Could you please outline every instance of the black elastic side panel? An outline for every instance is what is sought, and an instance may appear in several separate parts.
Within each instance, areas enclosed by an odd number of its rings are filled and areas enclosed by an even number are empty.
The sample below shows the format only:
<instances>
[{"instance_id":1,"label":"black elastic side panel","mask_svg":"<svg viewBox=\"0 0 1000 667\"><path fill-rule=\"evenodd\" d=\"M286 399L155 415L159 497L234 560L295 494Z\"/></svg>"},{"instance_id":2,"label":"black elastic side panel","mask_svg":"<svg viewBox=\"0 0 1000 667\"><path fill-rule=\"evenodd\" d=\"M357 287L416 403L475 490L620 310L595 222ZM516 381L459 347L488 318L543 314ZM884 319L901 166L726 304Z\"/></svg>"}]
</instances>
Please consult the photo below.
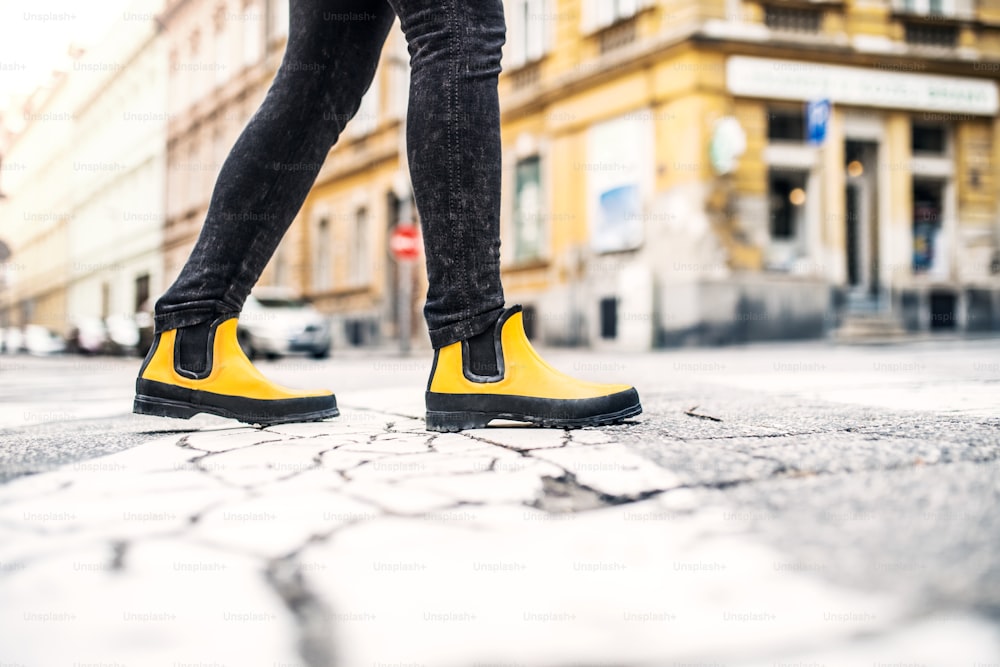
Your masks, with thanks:
<instances>
[{"instance_id":1,"label":"black elastic side panel","mask_svg":"<svg viewBox=\"0 0 1000 667\"><path fill-rule=\"evenodd\" d=\"M467 370L478 376L491 377L499 375L494 338L495 323L486 330L468 339L469 360Z\"/></svg>"},{"instance_id":2,"label":"black elastic side panel","mask_svg":"<svg viewBox=\"0 0 1000 667\"><path fill-rule=\"evenodd\" d=\"M209 369L209 341L211 329L211 323L205 323L177 329L177 340L175 365L178 371L187 371L193 373L201 373Z\"/></svg>"}]
</instances>

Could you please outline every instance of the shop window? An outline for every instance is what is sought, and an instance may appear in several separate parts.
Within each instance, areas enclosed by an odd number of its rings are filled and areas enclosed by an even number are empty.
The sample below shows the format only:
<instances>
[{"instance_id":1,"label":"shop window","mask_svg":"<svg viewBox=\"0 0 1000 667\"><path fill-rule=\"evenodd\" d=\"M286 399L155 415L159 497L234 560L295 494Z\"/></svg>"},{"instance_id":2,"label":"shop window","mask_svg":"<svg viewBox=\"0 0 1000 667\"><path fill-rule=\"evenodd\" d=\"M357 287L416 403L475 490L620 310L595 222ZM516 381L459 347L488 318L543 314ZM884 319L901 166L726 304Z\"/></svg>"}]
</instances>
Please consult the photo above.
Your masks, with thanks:
<instances>
[{"instance_id":1,"label":"shop window","mask_svg":"<svg viewBox=\"0 0 1000 667\"><path fill-rule=\"evenodd\" d=\"M544 233L543 204L541 181L541 159L536 155L518 161L515 171L514 235L513 241L515 262L524 262L539 258L542 254L543 237Z\"/></svg>"},{"instance_id":2,"label":"shop window","mask_svg":"<svg viewBox=\"0 0 1000 667\"><path fill-rule=\"evenodd\" d=\"M591 248L598 253L617 252L635 249L642 244L645 231L644 192L648 192L653 172L652 163L652 147L653 129L649 117L634 115L630 117L621 117L592 126L589 132L586 163L588 210L592 222Z\"/></svg>"},{"instance_id":3,"label":"shop window","mask_svg":"<svg viewBox=\"0 0 1000 667\"><path fill-rule=\"evenodd\" d=\"M802 208L806 199L806 172L772 172L769 177L770 225L771 239L776 240L792 240L799 234L799 220L802 215Z\"/></svg>"},{"instance_id":4,"label":"shop window","mask_svg":"<svg viewBox=\"0 0 1000 667\"><path fill-rule=\"evenodd\" d=\"M769 174L769 218L770 246L767 250L767 264L770 269L782 271L792 270L796 261L805 254L805 214L807 171L778 171L772 170Z\"/></svg>"},{"instance_id":5,"label":"shop window","mask_svg":"<svg viewBox=\"0 0 1000 667\"><path fill-rule=\"evenodd\" d=\"M805 140L805 118L803 110L777 109L771 109L768 113L768 139L774 141L790 141L801 142Z\"/></svg>"},{"instance_id":6,"label":"shop window","mask_svg":"<svg viewBox=\"0 0 1000 667\"><path fill-rule=\"evenodd\" d=\"M914 154L939 155L945 155L947 151L947 129L945 125L936 123L913 123L911 130L911 149Z\"/></svg>"},{"instance_id":7,"label":"shop window","mask_svg":"<svg viewBox=\"0 0 1000 667\"><path fill-rule=\"evenodd\" d=\"M942 181L920 180L913 181L913 272L920 274L936 273L944 267L944 259L941 255L942 245L941 241L942 227L943 185Z\"/></svg>"}]
</instances>

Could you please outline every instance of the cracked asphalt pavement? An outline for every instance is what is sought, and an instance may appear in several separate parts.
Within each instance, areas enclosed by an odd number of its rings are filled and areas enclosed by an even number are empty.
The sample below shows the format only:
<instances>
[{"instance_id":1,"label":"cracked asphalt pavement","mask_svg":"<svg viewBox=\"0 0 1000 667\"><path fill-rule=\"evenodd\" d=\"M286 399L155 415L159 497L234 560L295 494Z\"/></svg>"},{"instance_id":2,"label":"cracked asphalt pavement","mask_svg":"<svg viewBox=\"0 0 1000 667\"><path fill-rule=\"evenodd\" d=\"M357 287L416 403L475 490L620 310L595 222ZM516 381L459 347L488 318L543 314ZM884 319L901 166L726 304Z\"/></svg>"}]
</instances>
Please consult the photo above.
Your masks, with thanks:
<instances>
[{"instance_id":1,"label":"cracked asphalt pavement","mask_svg":"<svg viewBox=\"0 0 1000 667\"><path fill-rule=\"evenodd\" d=\"M354 352L325 362L287 360L260 366L283 384L335 388L343 415L327 422L251 428L204 415L185 422L129 414L136 360L0 357L0 666L165 665L302 667L499 667L891 665L1000 665L1000 340L936 340L873 348L811 343L624 354L553 350L545 354L560 369L594 380L634 382L646 411L620 426L569 431L534 429L508 424L450 435L425 431L422 401L430 354L406 358Z\"/></svg>"}]
</instances>

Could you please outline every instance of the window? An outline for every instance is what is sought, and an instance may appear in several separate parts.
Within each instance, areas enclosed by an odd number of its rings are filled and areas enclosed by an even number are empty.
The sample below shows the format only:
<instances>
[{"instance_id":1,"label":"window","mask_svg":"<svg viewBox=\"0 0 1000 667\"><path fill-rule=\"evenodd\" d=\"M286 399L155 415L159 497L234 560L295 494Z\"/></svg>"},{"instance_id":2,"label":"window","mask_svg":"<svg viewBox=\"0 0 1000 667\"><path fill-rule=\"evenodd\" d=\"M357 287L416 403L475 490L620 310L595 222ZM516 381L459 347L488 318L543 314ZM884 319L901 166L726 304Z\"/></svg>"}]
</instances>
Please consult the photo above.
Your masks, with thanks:
<instances>
[{"instance_id":1,"label":"window","mask_svg":"<svg viewBox=\"0 0 1000 667\"><path fill-rule=\"evenodd\" d=\"M786 32L805 33L818 33L820 29L822 20L822 12L817 9L770 5L766 5L764 11L765 25L773 30Z\"/></svg>"},{"instance_id":2,"label":"window","mask_svg":"<svg viewBox=\"0 0 1000 667\"><path fill-rule=\"evenodd\" d=\"M905 42L917 46L944 48L955 48L958 43L959 32L956 25L944 25L921 22L915 22L905 24Z\"/></svg>"},{"instance_id":3,"label":"window","mask_svg":"<svg viewBox=\"0 0 1000 667\"><path fill-rule=\"evenodd\" d=\"M328 290L332 285L331 237L329 218L323 217L316 224L316 241L314 247L315 256L314 261L313 286L315 291L320 292Z\"/></svg>"},{"instance_id":4,"label":"window","mask_svg":"<svg viewBox=\"0 0 1000 667\"><path fill-rule=\"evenodd\" d=\"M635 16L641 10L652 4L653 0L583 0L582 14L583 18L583 32L588 33L593 33Z\"/></svg>"},{"instance_id":5,"label":"window","mask_svg":"<svg viewBox=\"0 0 1000 667\"><path fill-rule=\"evenodd\" d=\"M199 61L203 57L202 50L202 38L199 30L194 30L189 39L189 51L190 57L188 62L181 65L185 68L185 82L186 86L191 92L191 97L192 101L201 99L204 92L203 82L204 80L202 63Z\"/></svg>"},{"instance_id":6,"label":"window","mask_svg":"<svg viewBox=\"0 0 1000 667\"><path fill-rule=\"evenodd\" d=\"M287 243L283 242L279 246L274 255L273 262L274 269L273 274L273 281L274 285L284 287L288 285L289 281L289 270L288 251Z\"/></svg>"},{"instance_id":7,"label":"window","mask_svg":"<svg viewBox=\"0 0 1000 667\"><path fill-rule=\"evenodd\" d=\"M514 228L513 241L515 262L523 262L538 258L542 255L543 225L544 210L541 183L541 159L536 155L518 161L515 170L515 198L513 216Z\"/></svg>"},{"instance_id":8,"label":"window","mask_svg":"<svg viewBox=\"0 0 1000 667\"><path fill-rule=\"evenodd\" d=\"M939 274L944 266L944 259L941 255L942 218L944 182L940 180L913 179L913 272L919 274Z\"/></svg>"},{"instance_id":9,"label":"window","mask_svg":"<svg viewBox=\"0 0 1000 667\"><path fill-rule=\"evenodd\" d=\"M618 311L618 300L613 297L600 299L599 305L600 317L600 334L602 339L613 339L617 338Z\"/></svg>"},{"instance_id":10,"label":"window","mask_svg":"<svg viewBox=\"0 0 1000 667\"><path fill-rule=\"evenodd\" d=\"M347 126L347 134L352 137L361 137L374 132L378 125L381 93L380 77L377 73L370 87L363 97L358 111Z\"/></svg>"},{"instance_id":11,"label":"window","mask_svg":"<svg viewBox=\"0 0 1000 667\"><path fill-rule=\"evenodd\" d=\"M805 119L803 110L770 109L768 113L768 139L774 141L792 141L801 142L805 140Z\"/></svg>"},{"instance_id":12,"label":"window","mask_svg":"<svg viewBox=\"0 0 1000 667\"><path fill-rule=\"evenodd\" d=\"M959 18L971 18L974 14L974 0L894 0L894 8L897 12L921 15L947 16Z\"/></svg>"},{"instance_id":13,"label":"window","mask_svg":"<svg viewBox=\"0 0 1000 667\"><path fill-rule=\"evenodd\" d=\"M196 138L189 147L187 164L181 165L181 169L186 169L187 195L187 209L189 210L198 206L201 202L201 191L199 155L199 148Z\"/></svg>"},{"instance_id":14,"label":"window","mask_svg":"<svg viewBox=\"0 0 1000 667\"><path fill-rule=\"evenodd\" d=\"M353 243L351 262L351 281L353 285L365 285L369 281L370 273L369 231L369 219L367 207L359 207L355 212L354 220Z\"/></svg>"},{"instance_id":15,"label":"window","mask_svg":"<svg viewBox=\"0 0 1000 667\"><path fill-rule=\"evenodd\" d=\"M222 85L226 80L227 76L227 67L229 56L229 49L228 34L226 16L226 10L224 5L220 5L216 11L215 20L215 32L213 45L214 49L214 61L212 64L214 71L214 82L216 86Z\"/></svg>"},{"instance_id":16,"label":"window","mask_svg":"<svg viewBox=\"0 0 1000 667\"><path fill-rule=\"evenodd\" d=\"M550 50L549 39L556 17L549 9L551 0L513 0L507 10L508 20L508 61L510 66L516 68L540 59Z\"/></svg>"},{"instance_id":17,"label":"window","mask_svg":"<svg viewBox=\"0 0 1000 667\"><path fill-rule=\"evenodd\" d=\"M211 172L217 176L228 154L228 146L223 126L224 120L219 119L212 131L212 159Z\"/></svg>"},{"instance_id":18,"label":"window","mask_svg":"<svg viewBox=\"0 0 1000 667\"><path fill-rule=\"evenodd\" d=\"M943 156L947 153L947 127L942 124L920 123L913 123L911 127L911 149L914 154L927 154Z\"/></svg>"},{"instance_id":19,"label":"window","mask_svg":"<svg viewBox=\"0 0 1000 667\"><path fill-rule=\"evenodd\" d=\"M104 319L108 318L111 313L111 285L105 281L101 286L101 317Z\"/></svg>"},{"instance_id":20,"label":"window","mask_svg":"<svg viewBox=\"0 0 1000 667\"><path fill-rule=\"evenodd\" d=\"M768 203L769 213L769 228L771 245L768 249L768 267L777 270L793 270L796 261L805 255L805 205L807 198L807 185L808 171L795 171L771 170L768 177L769 187Z\"/></svg>"},{"instance_id":21,"label":"window","mask_svg":"<svg viewBox=\"0 0 1000 667\"><path fill-rule=\"evenodd\" d=\"M151 309L151 304L147 303L150 297L150 276L148 273L137 276L135 280L135 289L134 312L138 313L142 311Z\"/></svg>"},{"instance_id":22,"label":"window","mask_svg":"<svg viewBox=\"0 0 1000 667\"><path fill-rule=\"evenodd\" d=\"M279 39L287 36L289 29L289 0L273 0L270 2L271 10L271 23L270 27L271 33L271 39Z\"/></svg>"},{"instance_id":23,"label":"window","mask_svg":"<svg viewBox=\"0 0 1000 667\"><path fill-rule=\"evenodd\" d=\"M263 56L263 24L259 0L252 0L245 5L242 18L243 22L243 48L244 66L251 66L258 62Z\"/></svg>"},{"instance_id":24,"label":"window","mask_svg":"<svg viewBox=\"0 0 1000 667\"><path fill-rule=\"evenodd\" d=\"M388 95L390 99L388 103L389 112L395 120L405 118L407 110L410 81L410 64L406 40L398 28L390 38L388 66L389 64L389 90Z\"/></svg>"}]
</instances>

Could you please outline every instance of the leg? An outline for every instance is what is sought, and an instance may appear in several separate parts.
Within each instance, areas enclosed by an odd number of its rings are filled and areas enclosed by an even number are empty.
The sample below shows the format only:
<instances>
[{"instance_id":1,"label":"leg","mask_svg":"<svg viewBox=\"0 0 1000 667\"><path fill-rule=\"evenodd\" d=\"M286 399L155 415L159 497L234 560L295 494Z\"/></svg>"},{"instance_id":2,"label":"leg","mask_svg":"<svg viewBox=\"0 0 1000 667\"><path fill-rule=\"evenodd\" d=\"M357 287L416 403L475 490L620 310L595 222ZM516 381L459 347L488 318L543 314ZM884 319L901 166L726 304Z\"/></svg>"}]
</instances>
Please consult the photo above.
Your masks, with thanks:
<instances>
[{"instance_id":1,"label":"leg","mask_svg":"<svg viewBox=\"0 0 1000 667\"><path fill-rule=\"evenodd\" d=\"M429 286L425 310L435 357L425 396L427 429L440 432L485 427L492 419L511 419L545 426L568 428L616 423L641 412L638 394L633 387L582 382L555 370L540 358L525 336L520 306L505 310L499 263L499 230L501 162L500 121L497 85L505 30L502 0L389 0L399 17L409 45L412 67L407 140L412 183L424 231Z\"/></svg>"},{"instance_id":2,"label":"leg","mask_svg":"<svg viewBox=\"0 0 1000 667\"><path fill-rule=\"evenodd\" d=\"M246 298L304 200L326 156L371 83L385 38L395 16L384 0L292 0L288 49L264 102L234 146L221 171L200 238L176 282L157 303L155 339L139 373L133 410L141 414L185 418L205 412L249 423L266 424L323 419L339 415L334 394L326 390L298 391L274 384L261 375L241 351L237 338L237 318Z\"/></svg>"},{"instance_id":3,"label":"leg","mask_svg":"<svg viewBox=\"0 0 1000 667\"><path fill-rule=\"evenodd\" d=\"M429 285L424 311L435 349L484 331L496 321L504 306L499 264L500 192L501 161L500 120L497 86L505 28L502 0L388 0L398 15L410 49L412 70L407 131L407 149L414 193L422 224Z\"/></svg>"},{"instance_id":4,"label":"leg","mask_svg":"<svg viewBox=\"0 0 1000 667\"><path fill-rule=\"evenodd\" d=\"M373 79L382 47L395 16L384 0L291 0L290 25L286 54L266 98L235 144L219 174L202 231L192 253L176 281L156 303L156 332L207 322L225 314L237 314L306 197L331 146L360 105L361 99Z\"/></svg>"}]
</instances>

